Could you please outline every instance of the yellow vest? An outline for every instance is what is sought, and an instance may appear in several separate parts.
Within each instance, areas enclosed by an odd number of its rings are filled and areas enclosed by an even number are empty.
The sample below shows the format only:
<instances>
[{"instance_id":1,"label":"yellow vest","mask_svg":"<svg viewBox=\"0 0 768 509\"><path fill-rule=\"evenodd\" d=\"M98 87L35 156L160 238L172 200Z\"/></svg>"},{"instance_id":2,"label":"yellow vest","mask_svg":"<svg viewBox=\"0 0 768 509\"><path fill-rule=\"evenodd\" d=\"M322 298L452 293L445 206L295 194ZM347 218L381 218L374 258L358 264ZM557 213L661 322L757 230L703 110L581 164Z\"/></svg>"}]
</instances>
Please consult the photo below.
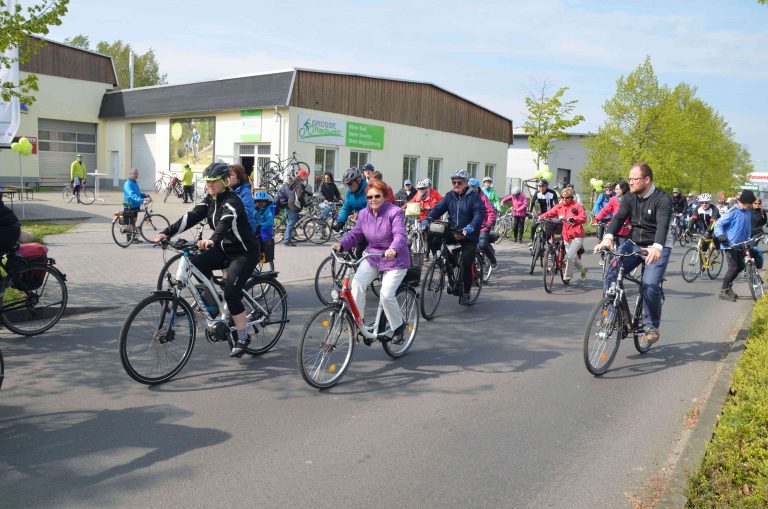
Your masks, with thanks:
<instances>
[{"instance_id":1,"label":"yellow vest","mask_svg":"<svg viewBox=\"0 0 768 509\"><path fill-rule=\"evenodd\" d=\"M81 163L76 160L71 164L70 180L72 180L76 177L78 177L82 180L86 180L86 167L84 163Z\"/></svg>"},{"instance_id":2,"label":"yellow vest","mask_svg":"<svg viewBox=\"0 0 768 509\"><path fill-rule=\"evenodd\" d=\"M192 168L185 168L183 169L182 180L182 184L185 186L189 186L193 185L193 173L191 169Z\"/></svg>"}]
</instances>

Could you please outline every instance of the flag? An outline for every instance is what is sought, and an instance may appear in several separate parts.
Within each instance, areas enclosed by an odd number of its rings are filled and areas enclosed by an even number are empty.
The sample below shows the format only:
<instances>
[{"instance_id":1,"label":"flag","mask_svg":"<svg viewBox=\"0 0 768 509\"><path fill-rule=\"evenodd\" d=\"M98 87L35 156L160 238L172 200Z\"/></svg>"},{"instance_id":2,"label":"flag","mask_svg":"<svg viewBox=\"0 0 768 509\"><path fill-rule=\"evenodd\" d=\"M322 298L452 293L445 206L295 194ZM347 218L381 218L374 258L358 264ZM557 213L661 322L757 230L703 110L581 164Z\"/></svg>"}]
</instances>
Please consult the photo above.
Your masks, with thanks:
<instances>
[{"instance_id":1,"label":"flag","mask_svg":"<svg viewBox=\"0 0 768 509\"><path fill-rule=\"evenodd\" d=\"M20 119L20 106L18 97L14 97L8 102L0 100L0 144L10 145L19 127ZM18 86L19 77L18 48L14 46L6 49L4 56L12 61L10 69L0 65L0 82L11 82ZM7 8L9 12L14 12L16 0L11 0L6 2Z\"/></svg>"}]
</instances>

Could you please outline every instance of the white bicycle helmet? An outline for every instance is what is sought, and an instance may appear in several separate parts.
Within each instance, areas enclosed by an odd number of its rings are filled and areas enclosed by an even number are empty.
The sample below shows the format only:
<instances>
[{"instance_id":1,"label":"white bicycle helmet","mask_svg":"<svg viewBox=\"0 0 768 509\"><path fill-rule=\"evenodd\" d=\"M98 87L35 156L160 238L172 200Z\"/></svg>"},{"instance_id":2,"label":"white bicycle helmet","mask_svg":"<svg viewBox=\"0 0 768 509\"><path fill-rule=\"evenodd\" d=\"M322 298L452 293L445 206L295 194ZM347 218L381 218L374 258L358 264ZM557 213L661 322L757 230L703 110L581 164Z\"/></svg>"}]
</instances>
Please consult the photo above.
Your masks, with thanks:
<instances>
[{"instance_id":1,"label":"white bicycle helmet","mask_svg":"<svg viewBox=\"0 0 768 509\"><path fill-rule=\"evenodd\" d=\"M426 178L421 181L427 186L425 187L431 188L432 186L432 182L430 178Z\"/></svg>"},{"instance_id":2,"label":"white bicycle helmet","mask_svg":"<svg viewBox=\"0 0 768 509\"><path fill-rule=\"evenodd\" d=\"M429 186L426 181L426 179L425 179L417 182L416 187L418 189L427 189Z\"/></svg>"},{"instance_id":3,"label":"white bicycle helmet","mask_svg":"<svg viewBox=\"0 0 768 509\"><path fill-rule=\"evenodd\" d=\"M700 195L699 196L698 198L700 202L704 201L705 202L711 202L712 198L711 194L709 193L704 193Z\"/></svg>"}]
</instances>

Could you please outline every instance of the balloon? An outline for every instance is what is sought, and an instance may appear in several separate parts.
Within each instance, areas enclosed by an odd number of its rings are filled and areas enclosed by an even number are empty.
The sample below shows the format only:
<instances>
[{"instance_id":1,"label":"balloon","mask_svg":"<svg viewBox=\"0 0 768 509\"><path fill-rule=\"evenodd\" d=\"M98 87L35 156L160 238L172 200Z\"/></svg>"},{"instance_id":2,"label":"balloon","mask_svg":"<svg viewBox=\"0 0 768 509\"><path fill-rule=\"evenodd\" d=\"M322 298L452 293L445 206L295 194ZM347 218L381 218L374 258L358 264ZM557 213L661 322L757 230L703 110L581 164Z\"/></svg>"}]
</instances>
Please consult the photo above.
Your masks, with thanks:
<instances>
[{"instance_id":1,"label":"balloon","mask_svg":"<svg viewBox=\"0 0 768 509\"><path fill-rule=\"evenodd\" d=\"M550 168L546 163L541 169L543 170L544 174L548 174L547 173L551 174L550 169Z\"/></svg>"},{"instance_id":2,"label":"balloon","mask_svg":"<svg viewBox=\"0 0 768 509\"><path fill-rule=\"evenodd\" d=\"M26 144L30 143L27 137L21 137L18 142L23 145Z\"/></svg>"},{"instance_id":3,"label":"balloon","mask_svg":"<svg viewBox=\"0 0 768 509\"><path fill-rule=\"evenodd\" d=\"M594 187L597 180L595 178L591 178L589 182L590 184L590 186Z\"/></svg>"},{"instance_id":4,"label":"balloon","mask_svg":"<svg viewBox=\"0 0 768 509\"><path fill-rule=\"evenodd\" d=\"M17 142L13 142L11 145L11 150L15 152L19 152L21 151L21 147L19 143Z\"/></svg>"},{"instance_id":5,"label":"balloon","mask_svg":"<svg viewBox=\"0 0 768 509\"><path fill-rule=\"evenodd\" d=\"M23 145L21 150L20 153L22 156L27 156L31 155L32 151L33 148L31 144L27 144L29 145Z\"/></svg>"},{"instance_id":6,"label":"balloon","mask_svg":"<svg viewBox=\"0 0 768 509\"><path fill-rule=\"evenodd\" d=\"M534 177L538 179L539 178L541 178L543 174L543 170L540 169L535 172Z\"/></svg>"},{"instance_id":7,"label":"balloon","mask_svg":"<svg viewBox=\"0 0 768 509\"><path fill-rule=\"evenodd\" d=\"M550 179L551 181L553 177L553 173L551 171L547 170L542 177L549 181Z\"/></svg>"}]
</instances>

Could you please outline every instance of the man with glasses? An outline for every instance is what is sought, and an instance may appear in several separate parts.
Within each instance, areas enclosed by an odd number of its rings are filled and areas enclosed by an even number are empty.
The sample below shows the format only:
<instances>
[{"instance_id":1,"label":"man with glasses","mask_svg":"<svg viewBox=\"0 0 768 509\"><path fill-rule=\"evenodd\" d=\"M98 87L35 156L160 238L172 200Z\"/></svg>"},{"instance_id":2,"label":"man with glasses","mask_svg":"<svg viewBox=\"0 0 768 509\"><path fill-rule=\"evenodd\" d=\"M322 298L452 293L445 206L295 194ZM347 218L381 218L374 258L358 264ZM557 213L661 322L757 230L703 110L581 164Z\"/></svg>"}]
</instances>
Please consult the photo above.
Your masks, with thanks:
<instances>
[{"instance_id":1,"label":"man with glasses","mask_svg":"<svg viewBox=\"0 0 768 509\"><path fill-rule=\"evenodd\" d=\"M554 190L548 189L548 181L542 178L538 180L537 185L538 189L531 202L529 211L531 212L535 211L535 207L538 203L540 215L548 211L556 204L557 204L559 199L558 195ZM531 227L531 241L533 241L535 233L538 227L538 223L534 222ZM532 250L533 243L531 243L528 248Z\"/></svg>"},{"instance_id":2,"label":"man with glasses","mask_svg":"<svg viewBox=\"0 0 768 509\"><path fill-rule=\"evenodd\" d=\"M648 345L656 343L660 336L659 331L662 303L660 286L671 254L672 238L670 234L670 227L673 216L672 201L668 195L654 186L652 169L647 163L637 162L631 168L628 180L631 192L623 198L618 211L607 227L604 238L594 249L595 254L605 247L613 249L615 236L628 217L632 227L629 241L623 244L618 251L624 254L641 251L645 253L645 270L643 274L643 317L645 325L645 332L642 339ZM612 263L607 272L604 283L604 291L617 280L618 264ZM638 257L628 257L623 259L624 272L630 272L643 261Z\"/></svg>"},{"instance_id":3,"label":"man with glasses","mask_svg":"<svg viewBox=\"0 0 768 509\"><path fill-rule=\"evenodd\" d=\"M459 301L460 305L469 305L469 293L472 282L472 267L480 234L480 229L485 217L485 208L481 198L477 192L470 189L468 185L469 175L464 169L455 171L451 177L452 191L448 192L435 206L429 213L426 220L422 221L421 226L425 230L429 221L438 219L444 214L448 213L449 227L462 230L462 237L458 242L461 246L461 260L463 289L454 289L454 292L461 292Z\"/></svg>"}]
</instances>

